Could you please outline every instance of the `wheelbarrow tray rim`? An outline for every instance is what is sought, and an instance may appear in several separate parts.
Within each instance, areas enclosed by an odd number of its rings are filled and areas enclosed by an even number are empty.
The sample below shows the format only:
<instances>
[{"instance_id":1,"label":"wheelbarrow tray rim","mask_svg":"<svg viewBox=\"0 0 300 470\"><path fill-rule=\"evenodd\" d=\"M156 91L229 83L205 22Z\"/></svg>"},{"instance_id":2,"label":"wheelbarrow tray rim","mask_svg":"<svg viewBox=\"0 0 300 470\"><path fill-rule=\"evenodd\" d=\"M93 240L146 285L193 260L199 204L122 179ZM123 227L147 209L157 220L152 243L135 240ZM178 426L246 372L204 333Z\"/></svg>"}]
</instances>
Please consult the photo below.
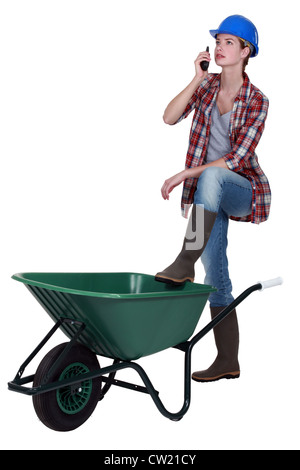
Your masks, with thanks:
<instances>
[{"instance_id":1,"label":"wheelbarrow tray rim","mask_svg":"<svg viewBox=\"0 0 300 470\"><path fill-rule=\"evenodd\" d=\"M216 291L216 288L209 285L187 282L181 286L175 286L155 281L154 276L147 274L131 272L28 272L24 273L16 273L11 278L25 284L55 291L78 295L115 299L133 299L180 296L201 295ZM136 284L138 279L141 287L141 291L127 292L115 292L111 291L115 286L118 281ZM98 280L100 289L76 288L71 285L73 280L86 280L83 278L94 278ZM101 288L101 281L110 279L112 283L109 289ZM64 285L64 280L68 280L67 285ZM143 289L150 284L150 288Z\"/></svg>"}]
</instances>

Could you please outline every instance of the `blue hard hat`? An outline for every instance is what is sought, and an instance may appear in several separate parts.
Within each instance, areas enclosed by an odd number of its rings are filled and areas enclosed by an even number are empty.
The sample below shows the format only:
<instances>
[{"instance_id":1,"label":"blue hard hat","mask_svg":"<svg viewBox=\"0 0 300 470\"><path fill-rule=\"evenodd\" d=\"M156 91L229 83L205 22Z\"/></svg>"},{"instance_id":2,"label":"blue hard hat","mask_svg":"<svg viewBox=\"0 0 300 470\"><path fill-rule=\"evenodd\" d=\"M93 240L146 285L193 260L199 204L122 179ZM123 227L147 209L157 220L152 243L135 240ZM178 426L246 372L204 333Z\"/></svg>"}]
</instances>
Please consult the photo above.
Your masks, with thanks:
<instances>
[{"instance_id":1,"label":"blue hard hat","mask_svg":"<svg viewBox=\"0 0 300 470\"><path fill-rule=\"evenodd\" d=\"M258 53L259 49L258 44L258 33L256 28L254 24L250 20L245 17L241 15L232 15L223 20L217 30L209 30L210 33L215 39L218 34L230 34L238 37L250 43L254 47L250 47L251 51L251 57L255 57Z\"/></svg>"}]
</instances>

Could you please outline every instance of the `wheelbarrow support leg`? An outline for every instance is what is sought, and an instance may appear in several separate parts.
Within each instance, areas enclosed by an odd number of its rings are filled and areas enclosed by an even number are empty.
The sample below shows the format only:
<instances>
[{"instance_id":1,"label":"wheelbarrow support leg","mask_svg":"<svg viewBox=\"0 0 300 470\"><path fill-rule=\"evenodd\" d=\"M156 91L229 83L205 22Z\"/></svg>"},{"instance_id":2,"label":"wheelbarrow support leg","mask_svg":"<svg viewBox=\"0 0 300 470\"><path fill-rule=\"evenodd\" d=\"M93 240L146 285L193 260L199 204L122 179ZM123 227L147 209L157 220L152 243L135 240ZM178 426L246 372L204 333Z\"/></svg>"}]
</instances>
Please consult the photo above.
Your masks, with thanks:
<instances>
[{"instance_id":1,"label":"wheelbarrow support leg","mask_svg":"<svg viewBox=\"0 0 300 470\"><path fill-rule=\"evenodd\" d=\"M28 365L43 347L54 334L56 331L61 325L63 321L59 319L56 323L46 336L44 338L34 350L28 357L20 367L15 377L13 382L19 382L21 378L25 370L25 369Z\"/></svg>"},{"instance_id":2,"label":"wheelbarrow support leg","mask_svg":"<svg viewBox=\"0 0 300 470\"><path fill-rule=\"evenodd\" d=\"M74 321L67 318L60 318L55 324L44 338L38 345L34 350L28 357L20 367L13 381L8 383L9 389L15 391L22 391L23 385L33 381L34 379L34 374L26 377L22 377L25 369L33 359L54 334L63 323L68 323L75 324L79 327L77 331L66 347L53 366L49 371L48 376L52 371L54 369L69 350L72 346L77 340L86 326L83 323L78 321ZM47 378L46 376L45 382Z\"/></svg>"}]
</instances>

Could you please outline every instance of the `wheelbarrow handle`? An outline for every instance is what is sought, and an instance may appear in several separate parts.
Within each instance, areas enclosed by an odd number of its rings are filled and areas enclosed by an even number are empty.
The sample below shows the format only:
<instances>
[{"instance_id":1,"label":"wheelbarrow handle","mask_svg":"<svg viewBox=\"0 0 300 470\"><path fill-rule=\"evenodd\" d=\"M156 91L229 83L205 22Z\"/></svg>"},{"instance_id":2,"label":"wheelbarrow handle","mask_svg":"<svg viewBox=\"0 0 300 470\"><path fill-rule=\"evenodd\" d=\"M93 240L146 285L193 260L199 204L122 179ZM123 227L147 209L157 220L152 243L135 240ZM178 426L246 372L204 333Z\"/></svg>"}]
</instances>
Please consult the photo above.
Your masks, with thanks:
<instances>
[{"instance_id":1,"label":"wheelbarrow handle","mask_svg":"<svg viewBox=\"0 0 300 470\"><path fill-rule=\"evenodd\" d=\"M280 277L266 281L260 282L250 287L243 292L235 299L234 299L232 303L226 307L209 323L198 333L188 342L190 348L193 348L195 344L226 317L244 300L251 294L256 291L261 291L267 288L276 286L282 284L283 281L281 277Z\"/></svg>"},{"instance_id":2,"label":"wheelbarrow handle","mask_svg":"<svg viewBox=\"0 0 300 470\"><path fill-rule=\"evenodd\" d=\"M277 277L277 278L272 279L260 282L258 283L261 285L261 289L258 290L262 291L265 290L263 289L274 287L282 284L283 283L283 279L281 277Z\"/></svg>"}]
</instances>

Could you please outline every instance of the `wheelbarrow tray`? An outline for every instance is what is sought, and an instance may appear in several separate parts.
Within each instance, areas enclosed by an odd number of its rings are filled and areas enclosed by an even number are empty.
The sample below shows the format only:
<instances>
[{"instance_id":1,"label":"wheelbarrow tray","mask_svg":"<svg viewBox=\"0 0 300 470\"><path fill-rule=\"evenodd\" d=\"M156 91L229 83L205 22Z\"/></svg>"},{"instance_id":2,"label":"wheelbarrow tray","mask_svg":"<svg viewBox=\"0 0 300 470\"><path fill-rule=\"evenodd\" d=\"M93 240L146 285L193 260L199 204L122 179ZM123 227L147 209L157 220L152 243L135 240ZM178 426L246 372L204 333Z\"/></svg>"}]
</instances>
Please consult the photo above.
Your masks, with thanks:
<instances>
[{"instance_id":1,"label":"wheelbarrow tray","mask_svg":"<svg viewBox=\"0 0 300 470\"><path fill-rule=\"evenodd\" d=\"M175 287L155 281L154 276L137 273L108 273L23 273L12 275L13 279L23 282L55 322L64 317L74 322L64 322L60 327L68 337L72 338L78 329L75 322L80 321L85 324L85 328L80 337L79 341L97 354L110 358L125 360L132 360L158 352L186 341L193 334L210 293L216 290L214 287L195 283L186 283L182 286Z\"/></svg>"}]
</instances>

